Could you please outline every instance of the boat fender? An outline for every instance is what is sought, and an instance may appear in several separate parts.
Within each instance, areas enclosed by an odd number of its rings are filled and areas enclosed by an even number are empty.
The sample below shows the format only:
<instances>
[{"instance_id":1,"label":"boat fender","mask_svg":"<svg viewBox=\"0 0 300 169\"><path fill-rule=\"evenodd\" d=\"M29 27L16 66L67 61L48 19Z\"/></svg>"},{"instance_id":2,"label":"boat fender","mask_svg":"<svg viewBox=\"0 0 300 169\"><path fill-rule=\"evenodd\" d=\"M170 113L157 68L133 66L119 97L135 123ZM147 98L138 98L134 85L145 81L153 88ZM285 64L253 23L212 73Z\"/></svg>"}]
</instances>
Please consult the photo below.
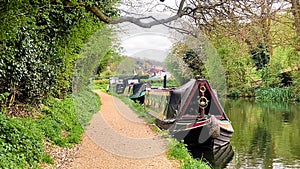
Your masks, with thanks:
<instances>
[{"instance_id":1,"label":"boat fender","mask_svg":"<svg viewBox=\"0 0 300 169\"><path fill-rule=\"evenodd\" d=\"M216 138L220 136L220 126L219 125L215 125L214 127L213 125L211 132L212 130L211 136L212 138Z\"/></svg>"},{"instance_id":2,"label":"boat fender","mask_svg":"<svg viewBox=\"0 0 300 169\"><path fill-rule=\"evenodd\" d=\"M216 119L214 115L211 116L211 122L212 120L209 133L212 138L216 138L220 136L220 127L216 121Z\"/></svg>"}]
</instances>

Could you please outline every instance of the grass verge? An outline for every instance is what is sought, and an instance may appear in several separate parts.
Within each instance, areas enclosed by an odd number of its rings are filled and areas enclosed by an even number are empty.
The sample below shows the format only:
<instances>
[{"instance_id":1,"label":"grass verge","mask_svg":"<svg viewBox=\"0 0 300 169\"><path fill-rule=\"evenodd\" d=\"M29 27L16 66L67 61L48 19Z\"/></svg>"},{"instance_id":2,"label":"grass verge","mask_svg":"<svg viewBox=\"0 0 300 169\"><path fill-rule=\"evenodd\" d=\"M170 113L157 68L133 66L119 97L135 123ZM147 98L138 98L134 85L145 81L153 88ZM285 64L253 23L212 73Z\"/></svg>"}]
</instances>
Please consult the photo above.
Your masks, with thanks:
<instances>
[{"instance_id":1,"label":"grass verge","mask_svg":"<svg viewBox=\"0 0 300 169\"><path fill-rule=\"evenodd\" d=\"M84 131L84 126L88 124L94 113L98 112L100 105L100 100L98 96L90 90L83 91L75 96L70 96L62 100L54 98L50 98L43 103L40 113L34 118L27 118L7 117L4 109L0 113L0 168L6 169L17 168L40 168L41 164L46 163L50 164L54 162L50 155L45 152L45 140L49 141L51 144L62 147L71 147L81 141L81 137Z\"/></svg>"}]
</instances>

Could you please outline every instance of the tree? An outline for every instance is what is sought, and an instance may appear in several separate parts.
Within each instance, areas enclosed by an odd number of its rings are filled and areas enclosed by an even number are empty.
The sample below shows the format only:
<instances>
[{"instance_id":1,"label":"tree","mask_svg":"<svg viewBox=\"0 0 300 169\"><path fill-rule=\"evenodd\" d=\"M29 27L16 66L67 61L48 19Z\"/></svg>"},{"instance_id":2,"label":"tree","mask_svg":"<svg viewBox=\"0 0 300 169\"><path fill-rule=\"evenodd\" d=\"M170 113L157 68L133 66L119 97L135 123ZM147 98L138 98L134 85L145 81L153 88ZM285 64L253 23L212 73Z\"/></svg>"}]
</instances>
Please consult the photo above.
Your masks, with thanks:
<instances>
[{"instance_id":1,"label":"tree","mask_svg":"<svg viewBox=\"0 0 300 169\"><path fill-rule=\"evenodd\" d=\"M1 28L0 33L0 94L5 93L9 93L9 106L21 103L27 103L36 106L45 98L52 96L63 98L71 89L75 64L80 52L89 38L93 34L99 29L106 30L107 25L99 20L91 13L81 6L72 9L68 7L67 1L60 2L43 0L45 1L27 0L22 1L14 0L1 2L0 8L0 24ZM113 10L111 1L101 3L104 12L109 16L117 15ZM102 45L106 43L102 42Z\"/></svg>"},{"instance_id":2,"label":"tree","mask_svg":"<svg viewBox=\"0 0 300 169\"><path fill-rule=\"evenodd\" d=\"M227 36L238 36L255 47L255 43L265 42L270 43L268 33L261 38L253 35L258 35L265 30L269 30L269 19L278 11L283 9L285 5L281 5L274 9L272 4L282 2L279 0L255 0L241 1L225 0L219 1L215 0L211 1L197 0L179 0L177 8L157 1L152 7L162 6L172 12L171 16L166 18L158 19L152 16L122 15L126 12L117 9L115 5L118 0L106 0L102 1L96 0L81 1L71 0L45 0L41 1L33 0L26 0L22 1L13 0L9 1L4 1L0 6L0 24L2 29L0 31L0 53L1 51L0 74L1 78L0 85L0 93L9 92L12 100L17 97L22 100L22 98L29 98L28 101L37 100L51 94L64 96L70 87L70 82L78 52L82 49L83 45L90 35L96 30L109 24L115 24L125 22L130 22L142 27L148 28L160 24L188 34L196 35L191 31L184 28L168 24L172 21L182 18L207 34L211 34L222 31ZM265 26L257 31L252 31L252 28L257 28L261 20ZM293 9L297 9L297 2L293 1ZM294 12L296 17L298 12ZM43 79L47 76L47 80Z\"/></svg>"},{"instance_id":3,"label":"tree","mask_svg":"<svg viewBox=\"0 0 300 169\"><path fill-rule=\"evenodd\" d=\"M292 6L291 5L291 10L294 17L294 24L296 31L298 44L296 48L297 48L298 51L300 51L300 4L299 0L291 0L288 2L290 2Z\"/></svg>"}]
</instances>

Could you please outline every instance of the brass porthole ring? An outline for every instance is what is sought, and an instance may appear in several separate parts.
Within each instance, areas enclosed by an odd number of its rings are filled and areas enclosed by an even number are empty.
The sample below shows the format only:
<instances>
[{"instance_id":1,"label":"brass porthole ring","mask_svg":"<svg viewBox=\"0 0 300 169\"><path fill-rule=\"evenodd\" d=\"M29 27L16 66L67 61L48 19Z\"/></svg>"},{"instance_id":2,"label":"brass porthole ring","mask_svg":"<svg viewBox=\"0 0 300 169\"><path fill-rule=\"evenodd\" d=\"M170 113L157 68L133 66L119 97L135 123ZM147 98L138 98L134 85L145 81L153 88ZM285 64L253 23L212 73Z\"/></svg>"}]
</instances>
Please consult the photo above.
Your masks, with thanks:
<instances>
[{"instance_id":1,"label":"brass porthole ring","mask_svg":"<svg viewBox=\"0 0 300 169\"><path fill-rule=\"evenodd\" d=\"M200 89L199 89L201 93L204 93L206 90L205 86L200 86Z\"/></svg>"},{"instance_id":2,"label":"brass porthole ring","mask_svg":"<svg viewBox=\"0 0 300 169\"><path fill-rule=\"evenodd\" d=\"M208 102L209 102L207 98L205 96L201 96L198 101L199 104L201 108L206 108L208 106Z\"/></svg>"}]
</instances>

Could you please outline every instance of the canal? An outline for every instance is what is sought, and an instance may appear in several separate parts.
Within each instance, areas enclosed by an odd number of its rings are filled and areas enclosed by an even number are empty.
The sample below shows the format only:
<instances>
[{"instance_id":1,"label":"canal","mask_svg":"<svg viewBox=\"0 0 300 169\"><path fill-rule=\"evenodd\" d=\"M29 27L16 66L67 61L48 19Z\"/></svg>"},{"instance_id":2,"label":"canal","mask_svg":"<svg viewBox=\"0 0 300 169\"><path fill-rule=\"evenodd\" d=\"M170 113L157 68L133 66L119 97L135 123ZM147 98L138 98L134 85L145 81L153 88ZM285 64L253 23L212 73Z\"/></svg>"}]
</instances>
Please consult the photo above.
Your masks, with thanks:
<instances>
[{"instance_id":1,"label":"canal","mask_svg":"<svg viewBox=\"0 0 300 169\"><path fill-rule=\"evenodd\" d=\"M275 169L290 168L300 168L300 104L288 104L284 102L280 103L271 102L267 103L265 102L261 103L246 99L227 99L225 105L225 111L230 119L235 130L231 142L230 146L223 151L222 159L214 158L206 152L204 159L207 158L214 168L230 168L238 169L243 168L248 169L253 168L267 169L271 168Z\"/></svg>"}]
</instances>

